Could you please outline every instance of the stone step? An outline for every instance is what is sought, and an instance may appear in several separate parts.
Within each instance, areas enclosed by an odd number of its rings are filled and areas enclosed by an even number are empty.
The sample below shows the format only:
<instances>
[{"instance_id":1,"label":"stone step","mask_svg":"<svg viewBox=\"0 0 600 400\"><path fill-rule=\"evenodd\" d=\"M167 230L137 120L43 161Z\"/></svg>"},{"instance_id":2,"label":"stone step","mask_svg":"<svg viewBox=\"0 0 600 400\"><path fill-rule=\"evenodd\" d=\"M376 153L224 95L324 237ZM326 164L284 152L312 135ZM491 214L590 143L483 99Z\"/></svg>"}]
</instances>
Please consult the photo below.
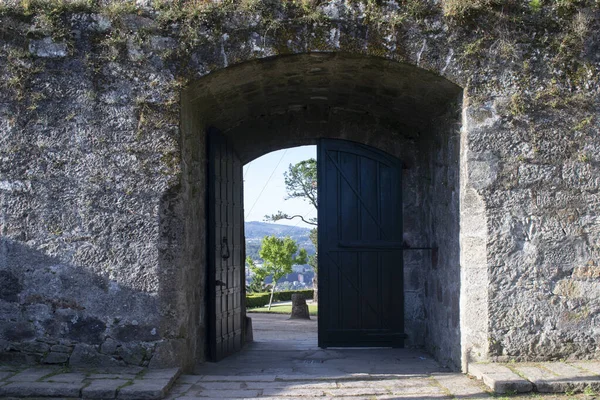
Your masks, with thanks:
<instances>
[{"instance_id":1,"label":"stone step","mask_svg":"<svg viewBox=\"0 0 600 400\"><path fill-rule=\"evenodd\" d=\"M588 388L597 392L600 388L600 376L561 362L554 362L552 363L543 363L533 366L516 366L515 369L533 383L536 391L542 393L548 393L583 392Z\"/></svg>"},{"instance_id":2,"label":"stone step","mask_svg":"<svg viewBox=\"0 0 600 400\"><path fill-rule=\"evenodd\" d=\"M485 364L470 364L468 367L468 373L481 380L496 393L502 394L509 393L524 393L531 392L533 388L532 383L518 375L506 366L498 364Z\"/></svg>"},{"instance_id":3,"label":"stone step","mask_svg":"<svg viewBox=\"0 0 600 400\"><path fill-rule=\"evenodd\" d=\"M507 364L493 363L487 364L483 363L469 365L469 373L482 381L496 393L526 392L533 391L544 393L580 393L589 390L595 392L600 391L600 362L577 362L573 363L557 362L543 362L541 363L515 363Z\"/></svg>"}]
</instances>

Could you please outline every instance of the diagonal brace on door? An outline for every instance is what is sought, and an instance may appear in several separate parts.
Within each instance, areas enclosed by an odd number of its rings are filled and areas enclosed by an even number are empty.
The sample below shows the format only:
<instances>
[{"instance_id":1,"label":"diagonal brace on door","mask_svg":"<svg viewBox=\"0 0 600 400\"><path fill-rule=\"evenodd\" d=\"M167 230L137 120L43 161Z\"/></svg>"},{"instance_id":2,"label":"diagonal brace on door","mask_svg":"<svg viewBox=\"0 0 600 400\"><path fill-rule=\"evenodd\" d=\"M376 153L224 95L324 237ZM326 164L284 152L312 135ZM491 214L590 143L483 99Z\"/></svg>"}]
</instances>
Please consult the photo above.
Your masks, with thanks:
<instances>
[{"instance_id":1,"label":"diagonal brace on door","mask_svg":"<svg viewBox=\"0 0 600 400\"><path fill-rule=\"evenodd\" d=\"M373 220L378 227L384 239L387 237L385 231L381 225L380 221L372 214L370 210L365 203L366 203L360 193L356 189L350 182L350 181L338 163L334 160L329 151L325 151L328 157L336 168L342 177L346 182L350 188L358 198L361 204L368 214Z\"/></svg>"}]
</instances>

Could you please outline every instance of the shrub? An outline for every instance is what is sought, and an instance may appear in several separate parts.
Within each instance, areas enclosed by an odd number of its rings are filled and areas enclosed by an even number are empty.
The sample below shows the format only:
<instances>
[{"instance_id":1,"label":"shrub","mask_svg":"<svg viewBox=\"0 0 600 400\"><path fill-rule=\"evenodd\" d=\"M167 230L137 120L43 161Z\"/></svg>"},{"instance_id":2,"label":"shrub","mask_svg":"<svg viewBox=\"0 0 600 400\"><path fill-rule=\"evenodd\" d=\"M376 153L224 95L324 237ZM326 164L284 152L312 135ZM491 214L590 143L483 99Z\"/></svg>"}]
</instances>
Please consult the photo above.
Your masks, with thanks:
<instances>
[{"instance_id":1,"label":"shrub","mask_svg":"<svg viewBox=\"0 0 600 400\"><path fill-rule=\"evenodd\" d=\"M246 294L246 308L252 308L263 307L269 303L270 291L265 293L252 293ZM273 301L291 301L291 296L296 293L303 294L305 299L312 299L315 292L311 289L306 290L296 290L276 292L275 291Z\"/></svg>"},{"instance_id":2,"label":"shrub","mask_svg":"<svg viewBox=\"0 0 600 400\"><path fill-rule=\"evenodd\" d=\"M269 303L270 293L253 293L251 294L247 294L246 297L246 307L249 308L253 308L262 307Z\"/></svg>"}]
</instances>

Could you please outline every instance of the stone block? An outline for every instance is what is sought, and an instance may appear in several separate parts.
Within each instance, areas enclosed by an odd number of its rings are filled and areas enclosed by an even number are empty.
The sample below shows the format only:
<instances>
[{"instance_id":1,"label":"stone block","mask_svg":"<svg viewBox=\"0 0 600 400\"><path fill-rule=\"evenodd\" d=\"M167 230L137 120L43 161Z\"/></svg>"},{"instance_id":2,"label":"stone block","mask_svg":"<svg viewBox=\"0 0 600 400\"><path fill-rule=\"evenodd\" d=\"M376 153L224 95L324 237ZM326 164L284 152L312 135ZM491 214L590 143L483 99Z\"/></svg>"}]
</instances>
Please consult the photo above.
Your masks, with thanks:
<instances>
[{"instance_id":1,"label":"stone block","mask_svg":"<svg viewBox=\"0 0 600 400\"><path fill-rule=\"evenodd\" d=\"M147 354L147 351L145 347L139 344L125 344L118 348L116 352L128 365L141 365Z\"/></svg>"},{"instance_id":2,"label":"stone block","mask_svg":"<svg viewBox=\"0 0 600 400\"><path fill-rule=\"evenodd\" d=\"M60 344L55 344L57 345L53 345L50 349L52 352L65 353L70 353L73 349L73 347Z\"/></svg>"},{"instance_id":3,"label":"stone block","mask_svg":"<svg viewBox=\"0 0 600 400\"><path fill-rule=\"evenodd\" d=\"M0 396L29 397L80 397L80 393L84 384L43 382L13 382L1 387L0 388Z\"/></svg>"},{"instance_id":4,"label":"stone block","mask_svg":"<svg viewBox=\"0 0 600 400\"><path fill-rule=\"evenodd\" d=\"M54 382L77 383L81 383L86 378L86 374L82 373L65 373L61 374L52 375L48 377L43 379L43 381L50 382Z\"/></svg>"},{"instance_id":5,"label":"stone block","mask_svg":"<svg viewBox=\"0 0 600 400\"><path fill-rule=\"evenodd\" d=\"M90 399L112 399L116 398L118 389L123 386L130 382L129 380L117 379L103 379L99 380L94 380L91 384L86 387L82 389L82 397Z\"/></svg>"},{"instance_id":6,"label":"stone block","mask_svg":"<svg viewBox=\"0 0 600 400\"><path fill-rule=\"evenodd\" d=\"M120 389L117 396L118 399L127 400L143 400L162 399L166 394L170 386L167 381L152 381L136 380L132 385L126 386Z\"/></svg>"},{"instance_id":7,"label":"stone block","mask_svg":"<svg viewBox=\"0 0 600 400\"><path fill-rule=\"evenodd\" d=\"M0 363L20 366L36 364L40 362L42 355L30 354L23 353L16 351L6 351L4 352L0 352Z\"/></svg>"},{"instance_id":8,"label":"stone block","mask_svg":"<svg viewBox=\"0 0 600 400\"><path fill-rule=\"evenodd\" d=\"M9 271L3 270L0 273L0 299L9 302L18 302L18 296L22 289L22 285L21 285L17 276Z\"/></svg>"},{"instance_id":9,"label":"stone block","mask_svg":"<svg viewBox=\"0 0 600 400\"><path fill-rule=\"evenodd\" d=\"M77 344L75 347L69 361L69 366L98 367L115 367L122 366L125 364L107 355L102 354L96 351L95 347L83 344Z\"/></svg>"},{"instance_id":10,"label":"stone block","mask_svg":"<svg viewBox=\"0 0 600 400\"><path fill-rule=\"evenodd\" d=\"M29 45L29 49L30 53L39 57L50 58L57 58L66 57L68 53L67 50L67 43L55 43L51 37L47 37L40 40L32 40Z\"/></svg>"},{"instance_id":11,"label":"stone block","mask_svg":"<svg viewBox=\"0 0 600 400\"><path fill-rule=\"evenodd\" d=\"M532 391L533 387L532 383L524 379L505 366L494 364L469 364L468 369L468 373L481 380L496 393L503 394L501 393L513 392L524 393Z\"/></svg>"},{"instance_id":12,"label":"stone block","mask_svg":"<svg viewBox=\"0 0 600 400\"><path fill-rule=\"evenodd\" d=\"M185 342L181 340L169 340L158 343L149 364L149 368L160 368L177 367L182 365L182 360L186 357L187 349Z\"/></svg>"},{"instance_id":13,"label":"stone block","mask_svg":"<svg viewBox=\"0 0 600 400\"><path fill-rule=\"evenodd\" d=\"M111 338L107 338L101 346L100 351L101 353L111 355L115 353L116 353L119 343Z\"/></svg>"},{"instance_id":14,"label":"stone block","mask_svg":"<svg viewBox=\"0 0 600 400\"><path fill-rule=\"evenodd\" d=\"M156 51L163 51L175 49L177 46L177 42L174 38L159 36L150 36L150 42L151 48Z\"/></svg>"},{"instance_id":15,"label":"stone block","mask_svg":"<svg viewBox=\"0 0 600 400\"><path fill-rule=\"evenodd\" d=\"M69 356L70 357L68 353L56 352L50 352L43 358L42 362L46 364L61 364L65 363L69 360Z\"/></svg>"},{"instance_id":16,"label":"stone block","mask_svg":"<svg viewBox=\"0 0 600 400\"><path fill-rule=\"evenodd\" d=\"M33 341L35 342L29 342L21 343L18 347L21 351L29 353L37 353L42 354L47 352L50 350L50 346L48 344L41 342Z\"/></svg>"}]
</instances>

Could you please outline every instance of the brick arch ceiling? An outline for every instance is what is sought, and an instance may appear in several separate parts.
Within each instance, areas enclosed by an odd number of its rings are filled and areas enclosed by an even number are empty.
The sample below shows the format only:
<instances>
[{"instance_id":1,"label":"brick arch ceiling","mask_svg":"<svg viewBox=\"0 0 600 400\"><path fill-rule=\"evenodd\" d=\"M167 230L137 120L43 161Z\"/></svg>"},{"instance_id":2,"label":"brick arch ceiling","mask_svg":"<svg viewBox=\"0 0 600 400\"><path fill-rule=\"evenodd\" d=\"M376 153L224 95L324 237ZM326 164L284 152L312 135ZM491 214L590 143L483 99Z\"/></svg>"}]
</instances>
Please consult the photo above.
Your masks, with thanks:
<instances>
[{"instance_id":1,"label":"brick arch ceiling","mask_svg":"<svg viewBox=\"0 0 600 400\"><path fill-rule=\"evenodd\" d=\"M188 97L199 114L203 125L217 127L232 139L243 161L248 161L275 149L313 143L320 137L336 137L337 133L347 130L349 123L356 129L374 134L372 129L359 127L365 125L376 127L378 133L393 131L406 136L417 136L428 130L432 121L460 101L462 89L443 77L418 67L381 58L341 53L311 53L305 54L272 57L243 63L214 72L192 83L188 89ZM351 133L343 138L353 139Z\"/></svg>"}]
</instances>

